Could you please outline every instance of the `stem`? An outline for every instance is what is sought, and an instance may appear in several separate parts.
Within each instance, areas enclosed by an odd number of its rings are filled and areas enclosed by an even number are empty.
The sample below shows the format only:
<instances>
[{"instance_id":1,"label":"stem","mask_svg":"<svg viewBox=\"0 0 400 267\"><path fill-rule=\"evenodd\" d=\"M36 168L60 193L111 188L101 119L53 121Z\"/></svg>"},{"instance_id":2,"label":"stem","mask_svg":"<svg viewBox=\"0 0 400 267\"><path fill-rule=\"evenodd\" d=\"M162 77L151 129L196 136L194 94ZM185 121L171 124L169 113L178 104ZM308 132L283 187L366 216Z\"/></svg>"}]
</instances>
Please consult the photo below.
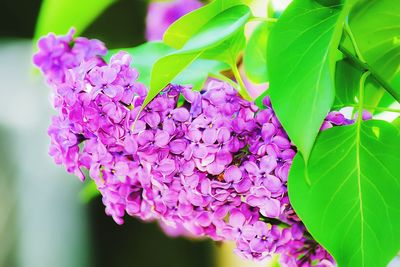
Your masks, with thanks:
<instances>
[{"instance_id":1,"label":"stem","mask_svg":"<svg viewBox=\"0 0 400 267\"><path fill-rule=\"evenodd\" d=\"M232 69L234 76L238 83L240 87L238 91L239 94L245 99L249 101L252 101L252 99L248 93L245 86L243 81L241 77L238 69L236 64L232 64Z\"/></svg>"},{"instance_id":2,"label":"stem","mask_svg":"<svg viewBox=\"0 0 400 267\"><path fill-rule=\"evenodd\" d=\"M364 59L358 46L354 36L349 26L348 22L347 21L344 25L344 29L347 34L349 37L352 43L352 45L356 53L356 55L361 62L366 63L365 59Z\"/></svg>"},{"instance_id":3,"label":"stem","mask_svg":"<svg viewBox=\"0 0 400 267\"><path fill-rule=\"evenodd\" d=\"M368 71L377 82L390 94L398 101L400 98L400 94L393 88L383 79L379 76L373 68L366 63L361 61L357 56L355 56L349 51L341 44L339 46L339 50L357 67L363 71L366 72Z\"/></svg>"},{"instance_id":4,"label":"stem","mask_svg":"<svg viewBox=\"0 0 400 267\"><path fill-rule=\"evenodd\" d=\"M369 71L363 73L360 79L359 90L359 102L358 115L356 123L356 140L355 144L356 148L356 165L355 169L357 172L357 189L359 197L359 204L361 220L362 222L364 219L363 204L362 193L363 191L360 178L362 174L361 173L361 158L360 154L361 140L361 130L363 120L362 116L364 100L364 88L365 82L370 73ZM361 234L364 230L364 225L361 223ZM361 236L361 244L363 244L363 234Z\"/></svg>"},{"instance_id":5,"label":"stem","mask_svg":"<svg viewBox=\"0 0 400 267\"><path fill-rule=\"evenodd\" d=\"M362 62L359 58L354 55L345 47L341 44L339 46L339 50L357 67L361 70L364 71L365 71L369 70L369 66L364 62Z\"/></svg>"},{"instance_id":6,"label":"stem","mask_svg":"<svg viewBox=\"0 0 400 267\"><path fill-rule=\"evenodd\" d=\"M371 73L368 71L367 71L361 76L360 80L359 91L359 98L358 113L357 124L359 125L362 121L362 116L364 105L363 107L364 101L364 88L365 82L368 77Z\"/></svg>"}]
</instances>

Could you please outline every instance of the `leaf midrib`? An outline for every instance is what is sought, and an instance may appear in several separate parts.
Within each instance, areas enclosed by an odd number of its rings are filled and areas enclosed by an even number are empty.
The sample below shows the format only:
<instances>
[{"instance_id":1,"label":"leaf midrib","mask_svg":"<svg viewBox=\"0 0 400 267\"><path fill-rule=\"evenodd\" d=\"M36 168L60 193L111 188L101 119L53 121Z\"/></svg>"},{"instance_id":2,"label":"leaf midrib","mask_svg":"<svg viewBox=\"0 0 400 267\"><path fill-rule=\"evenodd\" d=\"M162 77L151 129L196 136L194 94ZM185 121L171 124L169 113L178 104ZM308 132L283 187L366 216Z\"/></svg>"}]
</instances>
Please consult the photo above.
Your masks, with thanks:
<instances>
[{"instance_id":1,"label":"leaf midrib","mask_svg":"<svg viewBox=\"0 0 400 267\"><path fill-rule=\"evenodd\" d=\"M356 151L356 159L357 177L358 195L359 199L360 215L360 227L361 231L360 240L360 247L361 259L362 267L366 266L365 265L365 261L364 240L364 209L362 196L361 179L361 168L360 153L361 131L361 127L362 119L359 119L363 116L360 113L358 118L356 124L356 137L355 141Z\"/></svg>"}]
</instances>

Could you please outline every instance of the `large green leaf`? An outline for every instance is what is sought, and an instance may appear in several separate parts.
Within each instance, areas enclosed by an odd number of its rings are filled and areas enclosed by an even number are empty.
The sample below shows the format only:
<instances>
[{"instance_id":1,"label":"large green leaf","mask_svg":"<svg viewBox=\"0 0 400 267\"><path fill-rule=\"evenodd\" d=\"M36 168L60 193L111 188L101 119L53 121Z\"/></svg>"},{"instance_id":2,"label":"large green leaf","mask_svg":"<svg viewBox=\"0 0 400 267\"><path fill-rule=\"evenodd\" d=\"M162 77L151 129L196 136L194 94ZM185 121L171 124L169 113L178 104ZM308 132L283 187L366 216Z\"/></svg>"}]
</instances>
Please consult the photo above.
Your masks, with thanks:
<instances>
[{"instance_id":1,"label":"large green leaf","mask_svg":"<svg viewBox=\"0 0 400 267\"><path fill-rule=\"evenodd\" d=\"M289 136L307 160L320 127L325 117L333 104L335 91L333 78L334 74L337 49L340 39L344 20L347 13L348 7L337 6L327 7L319 4L314 0L295 0L288 7L271 31L267 57L270 82L270 92L272 104L278 117Z\"/></svg>"},{"instance_id":2,"label":"large green leaf","mask_svg":"<svg viewBox=\"0 0 400 267\"><path fill-rule=\"evenodd\" d=\"M244 68L248 77L252 81L256 83L263 83L268 82L267 61L267 48L268 36L270 31L269 26L267 22L262 22L257 27L252 34L249 40L244 53Z\"/></svg>"},{"instance_id":3,"label":"large green leaf","mask_svg":"<svg viewBox=\"0 0 400 267\"><path fill-rule=\"evenodd\" d=\"M166 56L161 58L154 64L151 75L150 89L146 98L143 103L143 107L147 105L157 94L186 68L197 59L206 51L216 47L230 38L235 37L238 32L243 31L244 24L247 22L251 15L251 11L247 6L241 5L237 5L223 11L214 17L206 24L201 28L197 34L187 41L183 48Z\"/></svg>"},{"instance_id":4,"label":"large green leaf","mask_svg":"<svg viewBox=\"0 0 400 267\"><path fill-rule=\"evenodd\" d=\"M400 102L400 43L399 39L400 33L400 1L388 0L365 0L356 5L349 16L349 25L362 55L369 67L372 73L380 78L387 85L385 86L396 99Z\"/></svg>"},{"instance_id":5,"label":"large green leaf","mask_svg":"<svg viewBox=\"0 0 400 267\"><path fill-rule=\"evenodd\" d=\"M371 120L348 126L334 127L321 133L317 140L306 168L303 158L300 154L296 155L289 174L288 188L290 200L295 210L313 237L325 247L335 258L340 267L385 267L400 249L400 199L400 131L386 121Z\"/></svg>"},{"instance_id":6,"label":"large green leaf","mask_svg":"<svg viewBox=\"0 0 400 267\"><path fill-rule=\"evenodd\" d=\"M41 7L39 14L35 32L35 39L50 32L54 32L56 34L65 34L71 27L75 27L78 35L81 32L88 26L108 7L117 0L70 0L66 1L62 0L44 0Z\"/></svg>"},{"instance_id":7,"label":"large green leaf","mask_svg":"<svg viewBox=\"0 0 400 267\"><path fill-rule=\"evenodd\" d=\"M193 11L185 15L178 20L173 23L167 30L164 35L163 39L165 43L177 49L181 49L187 42L193 36L205 25L214 17L225 10L231 7L245 3L250 1L242 0L215 0L203 7Z\"/></svg>"}]
</instances>

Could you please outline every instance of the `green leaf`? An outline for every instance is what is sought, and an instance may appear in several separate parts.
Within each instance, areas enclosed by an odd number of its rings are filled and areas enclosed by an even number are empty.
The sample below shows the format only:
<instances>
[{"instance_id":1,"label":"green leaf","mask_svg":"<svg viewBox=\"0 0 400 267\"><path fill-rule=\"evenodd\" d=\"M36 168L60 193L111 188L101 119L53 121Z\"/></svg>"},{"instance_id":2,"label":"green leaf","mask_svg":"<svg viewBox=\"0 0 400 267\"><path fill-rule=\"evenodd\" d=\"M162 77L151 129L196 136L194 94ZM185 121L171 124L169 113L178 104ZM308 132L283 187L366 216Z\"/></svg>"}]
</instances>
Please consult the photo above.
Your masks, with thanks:
<instances>
[{"instance_id":1,"label":"green leaf","mask_svg":"<svg viewBox=\"0 0 400 267\"><path fill-rule=\"evenodd\" d=\"M380 78L385 83L384 87L400 102L400 9L400 2L391 0L365 0L358 3L349 16L349 25L353 34L360 51L368 66L372 74Z\"/></svg>"},{"instance_id":2,"label":"green leaf","mask_svg":"<svg viewBox=\"0 0 400 267\"><path fill-rule=\"evenodd\" d=\"M173 83L181 85L191 85L193 90L200 91L203 87L204 82L206 81L210 74L219 74L220 72L229 68L229 66L222 62L214 60L197 59L190 65L181 72L172 82Z\"/></svg>"},{"instance_id":3,"label":"green leaf","mask_svg":"<svg viewBox=\"0 0 400 267\"><path fill-rule=\"evenodd\" d=\"M339 108L347 106L351 106L358 103L357 99L359 95L359 83L362 73L362 71L356 68L352 63L345 59L337 62L335 79L335 88L336 94L334 106L335 108L339 107Z\"/></svg>"},{"instance_id":4,"label":"green leaf","mask_svg":"<svg viewBox=\"0 0 400 267\"><path fill-rule=\"evenodd\" d=\"M385 267L400 249L400 203L399 199L400 191L400 131L388 122L375 120L371 120L348 126L335 127L322 132L318 138L306 167L302 155L297 153L290 171L288 181L289 198L296 212L314 238L320 243L333 255L339 266L346 267ZM310 185L306 182L307 178Z\"/></svg>"},{"instance_id":5,"label":"green leaf","mask_svg":"<svg viewBox=\"0 0 400 267\"><path fill-rule=\"evenodd\" d=\"M168 46L161 42L149 42L143 44L136 47L123 49L110 50L104 58L108 63L112 55L113 55L122 50L130 54L132 58L132 66L138 70L139 75L138 81L143 83L149 87L150 81L150 76L151 70L155 62L162 57L176 50Z\"/></svg>"},{"instance_id":6,"label":"green leaf","mask_svg":"<svg viewBox=\"0 0 400 267\"><path fill-rule=\"evenodd\" d=\"M352 64L353 63L346 58L337 63L335 81L336 94L335 101L333 108L338 109L348 106L358 106L359 100L359 83L363 70L361 70ZM364 105L365 109L373 113L377 112L376 108L383 108L388 107L395 101L392 96L383 89L373 76L369 76L365 83L364 94Z\"/></svg>"},{"instance_id":7,"label":"green leaf","mask_svg":"<svg viewBox=\"0 0 400 267\"><path fill-rule=\"evenodd\" d=\"M400 116L396 118L392 123L392 124L400 130Z\"/></svg>"},{"instance_id":8,"label":"green leaf","mask_svg":"<svg viewBox=\"0 0 400 267\"><path fill-rule=\"evenodd\" d=\"M378 103L377 107L385 108L389 108L392 104L396 103L396 101L393 97L392 95L391 95L381 87L381 90L384 92L382 97L379 99L379 103ZM375 111L373 112L377 113L379 112Z\"/></svg>"},{"instance_id":9,"label":"green leaf","mask_svg":"<svg viewBox=\"0 0 400 267\"><path fill-rule=\"evenodd\" d=\"M139 74L138 81L150 87L150 76L152 67L156 61L176 50L168 46L162 42L149 42L132 48L110 50L104 58L109 63L111 56L122 50L128 53L132 56L132 67L138 70ZM195 90L200 90L203 84L209 75L219 73L219 72L228 68L227 64L213 60L208 60L200 59L195 61L178 76L173 82L174 83L182 85L192 85Z\"/></svg>"},{"instance_id":10,"label":"green leaf","mask_svg":"<svg viewBox=\"0 0 400 267\"><path fill-rule=\"evenodd\" d=\"M154 65L152 69L150 85L150 89L143 104L143 107L147 105L155 96L187 67L196 60L200 56L203 51L200 51L195 53L181 54L179 52L175 52L171 54L159 59Z\"/></svg>"},{"instance_id":11,"label":"green leaf","mask_svg":"<svg viewBox=\"0 0 400 267\"><path fill-rule=\"evenodd\" d=\"M221 43L217 46L206 50L201 56L203 58L214 59L219 60L226 63L232 67L237 64L237 60L239 53L244 49L246 40L243 31L238 31L235 35L225 41Z\"/></svg>"},{"instance_id":12,"label":"green leaf","mask_svg":"<svg viewBox=\"0 0 400 267\"><path fill-rule=\"evenodd\" d=\"M313 0L295 0L286 10L271 31L267 58L270 80L270 92L272 104L279 119L291 139L307 160L320 127L325 117L333 104L335 91L333 78L338 45L341 35L343 23L348 9L346 4L342 10L342 6L328 7L322 6Z\"/></svg>"},{"instance_id":13,"label":"green leaf","mask_svg":"<svg viewBox=\"0 0 400 267\"><path fill-rule=\"evenodd\" d=\"M229 37L232 36L240 30L238 29L243 29L244 25L248 20L251 16L251 10L247 6L243 5L238 5L227 9L223 11L214 17L205 25L193 36L186 43L181 51L187 52L194 51L204 50L206 48L210 48L216 46Z\"/></svg>"},{"instance_id":14,"label":"green leaf","mask_svg":"<svg viewBox=\"0 0 400 267\"><path fill-rule=\"evenodd\" d=\"M229 8L238 5L245 3L250 1L240 0L215 0L203 7L193 11L185 15L178 20L173 23L167 30L164 35L163 39L166 44L177 49L181 49L185 45L189 39L193 36L205 25L213 18L220 13Z\"/></svg>"},{"instance_id":15,"label":"green leaf","mask_svg":"<svg viewBox=\"0 0 400 267\"><path fill-rule=\"evenodd\" d=\"M342 4L342 0L317 0L315 1L322 5L328 7L332 6L336 6Z\"/></svg>"},{"instance_id":16,"label":"green leaf","mask_svg":"<svg viewBox=\"0 0 400 267\"><path fill-rule=\"evenodd\" d=\"M262 22L257 27L252 34L249 40L244 53L244 68L249 79L255 83L263 83L268 82L267 62L267 50L268 36L270 31L269 26L267 22Z\"/></svg>"},{"instance_id":17,"label":"green leaf","mask_svg":"<svg viewBox=\"0 0 400 267\"><path fill-rule=\"evenodd\" d=\"M35 40L48 33L53 32L56 34L65 34L71 27L75 27L77 34L81 33L87 27L107 8L117 0L87 0L83 1L79 0L70 0L66 1L62 0L44 0L41 6L35 31Z\"/></svg>"},{"instance_id":18,"label":"green leaf","mask_svg":"<svg viewBox=\"0 0 400 267\"><path fill-rule=\"evenodd\" d=\"M349 36L349 32L345 30L343 32L340 44L340 48L343 48L346 52L347 53L351 55L356 58L357 58L357 52L355 51L353 43L351 37Z\"/></svg>"},{"instance_id":19,"label":"green leaf","mask_svg":"<svg viewBox=\"0 0 400 267\"><path fill-rule=\"evenodd\" d=\"M189 40L182 49L172 53L160 59L154 64L151 75L150 89L146 98L143 103L142 108L146 106L155 96L187 67L197 59L207 50L213 49L231 37L236 35L238 31L243 31L244 25L251 16L251 11L247 6L241 5L234 6L223 11L212 19L200 29L200 31Z\"/></svg>"}]
</instances>

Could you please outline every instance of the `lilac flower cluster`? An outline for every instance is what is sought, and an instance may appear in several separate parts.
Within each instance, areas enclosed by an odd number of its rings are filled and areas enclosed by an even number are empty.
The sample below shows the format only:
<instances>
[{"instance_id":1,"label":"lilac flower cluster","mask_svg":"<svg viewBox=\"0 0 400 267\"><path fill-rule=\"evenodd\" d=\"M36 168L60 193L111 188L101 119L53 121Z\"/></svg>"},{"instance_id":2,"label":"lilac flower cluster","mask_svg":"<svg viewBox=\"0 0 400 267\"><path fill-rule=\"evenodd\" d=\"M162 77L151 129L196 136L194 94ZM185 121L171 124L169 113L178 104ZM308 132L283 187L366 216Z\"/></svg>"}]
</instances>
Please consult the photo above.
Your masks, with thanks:
<instances>
[{"instance_id":1,"label":"lilac flower cluster","mask_svg":"<svg viewBox=\"0 0 400 267\"><path fill-rule=\"evenodd\" d=\"M75 30L71 29L66 36L57 36L51 33L45 38L41 38L38 43L39 51L34 55L33 60L34 64L40 68L49 80L50 83L55 82L61 82L65 80L65 75L67 75L67 70L76 67L85 61L91 60L95 60L97 56L101 56L106 54L107 50L103 43L97 40L89 40L86 38L81 37L73 38Z\"/></svg>"},{"instance_id":2,"label":"lilac flower cluster","mask_svg":"<svg viewBox=\"0 0 400 267\"><path fill-rule=\"evenodd\" d=\"M286 183L289 169L296 151L275 115L268 97L264 99L265 110L260 110L252 103L242 99L229 84L211 80L203 92L195 92L187 87L169 85L139 113L142 104L147 93L146 87L137 82L138 73L131 65L131 57L123 52L114 55L108 65L100 58L107 51L99 41L82 38L73 39L71 33L64 37L46 36L39 43L39 51L34 58L35 64L42 70L54 92L54 106L59 114L54 117L48 132L51 138L50 153L58 164L63 164L69 172L85 179L83 170L87 169L102 195L106 211L118 224L122 224L125 213L147 221L156 220L169 229L184 229L184 232L196 236L206 236L216 240L231 240L237 243L236 253L248 259L263 259L274 253L282 253L281 262L287 266L333 266L333 260L326 251L311 238L291 207L288 199ZM323 128L349 123L341 113L330 113Z\"/></svg>"}]
</instances>

